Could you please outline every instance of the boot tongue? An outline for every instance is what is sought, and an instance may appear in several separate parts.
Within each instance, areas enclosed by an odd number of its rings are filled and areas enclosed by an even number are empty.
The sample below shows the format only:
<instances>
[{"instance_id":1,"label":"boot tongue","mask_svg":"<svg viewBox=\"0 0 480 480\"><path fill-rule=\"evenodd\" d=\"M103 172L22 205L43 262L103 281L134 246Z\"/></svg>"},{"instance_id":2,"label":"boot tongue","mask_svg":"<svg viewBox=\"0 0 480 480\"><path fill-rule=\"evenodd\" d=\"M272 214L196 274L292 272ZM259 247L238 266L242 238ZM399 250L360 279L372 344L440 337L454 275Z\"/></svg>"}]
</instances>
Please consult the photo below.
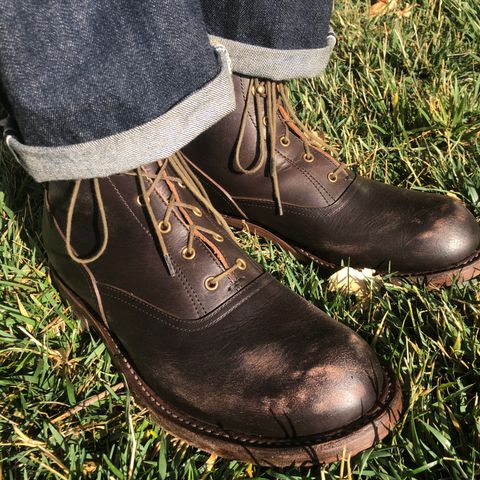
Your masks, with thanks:
<instances>
[{"instance_id":1,"label":"boot tongue","mask_svg":"<svg viewBox=\"0 0 480 480\"><path fill-rule=\"evenodd\" d=\"M142 166L141 168L144 172L150 176L155 176L158 172L162 165L165 160L161 159Z\"/></svg>"}]
</instances>

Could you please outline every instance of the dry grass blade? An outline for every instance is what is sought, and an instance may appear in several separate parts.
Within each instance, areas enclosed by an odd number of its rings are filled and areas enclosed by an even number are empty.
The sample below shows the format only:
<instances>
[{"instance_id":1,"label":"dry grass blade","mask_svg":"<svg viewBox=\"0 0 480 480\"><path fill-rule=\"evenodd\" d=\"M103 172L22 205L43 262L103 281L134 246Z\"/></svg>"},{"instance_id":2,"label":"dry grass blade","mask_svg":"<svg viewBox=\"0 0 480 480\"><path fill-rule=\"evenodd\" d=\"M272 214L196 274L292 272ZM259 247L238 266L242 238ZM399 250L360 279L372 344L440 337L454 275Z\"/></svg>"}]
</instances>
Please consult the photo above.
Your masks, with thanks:
<instances>
[{"instance_id":1,"label":"dry grass blade","mask_svg":"<svg viewBox=\"0 0 480 480\"><path fill-rule=\"evenodd\" d=\"M60 423L66 419L80 412L84 409L101 401L110 396L112 392L116 392L124 388L124 383L120 382L106 390L87 399L81 402L77 405L66 412L52 419L51 421L53 424Z\"/></svg>"}]
</instances>

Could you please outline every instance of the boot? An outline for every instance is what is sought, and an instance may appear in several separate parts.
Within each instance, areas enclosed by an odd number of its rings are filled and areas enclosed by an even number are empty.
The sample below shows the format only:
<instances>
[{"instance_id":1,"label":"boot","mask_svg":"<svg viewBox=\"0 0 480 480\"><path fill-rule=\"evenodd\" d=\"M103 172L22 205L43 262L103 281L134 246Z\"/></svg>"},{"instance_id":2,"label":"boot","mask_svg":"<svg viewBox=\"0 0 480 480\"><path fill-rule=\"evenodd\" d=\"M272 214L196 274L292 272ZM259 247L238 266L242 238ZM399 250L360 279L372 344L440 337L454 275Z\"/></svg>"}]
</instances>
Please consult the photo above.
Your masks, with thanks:
<instances>
[{"instance_id":1,"label":"boot","mask_svg":"<svg viewBox=\"0 0 480 480\"><path fill-rule=\"evenodd\" d=\"M384 437L396 422L401 408L401 392L393 373L382 365L365 340L274 280L242 252L233 239L221 216L215 211L181 153L127 173L92 180L51 182L46 186L43 235L54 281L65 299L69 301L77 315L101 335L139 404L147 408L163 428L190 444L223 457L263 465L285 466L330 462L366 449Z\"/></svg>"},{"instance_id":2,"label":"boot","mask_svg":"<svg viewBox=\"0 0 480 480\"><path fill-rule=\"evenodd\" d=\"M253 231L279 244L302 259L312 260L327 271L336 271L343 263L357 268L368 267L380 273L395 272L394 279L423 280L434 286L449 284L455 279L462 282L480 274L480 229L473 216L458 200L445 196L402 189L376 182L356 175L322 149L322 141L302 124L293 111L284 86L280 83L234 76L237 106L236 110L183 149L195 166L215 206L232 226L240 227L246 223Z\"/></svg>"}]
</instances>

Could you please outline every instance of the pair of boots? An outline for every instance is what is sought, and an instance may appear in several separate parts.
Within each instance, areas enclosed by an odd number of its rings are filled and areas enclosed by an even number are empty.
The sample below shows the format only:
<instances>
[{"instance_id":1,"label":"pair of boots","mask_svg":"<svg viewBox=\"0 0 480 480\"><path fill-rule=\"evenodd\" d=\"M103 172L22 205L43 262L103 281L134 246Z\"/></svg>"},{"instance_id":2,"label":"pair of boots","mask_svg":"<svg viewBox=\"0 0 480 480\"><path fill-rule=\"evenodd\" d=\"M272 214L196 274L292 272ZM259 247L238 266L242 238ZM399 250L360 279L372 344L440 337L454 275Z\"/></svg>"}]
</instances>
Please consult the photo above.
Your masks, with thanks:
<instances>
[{"instance_id":1,"label":"pair of boots","mask_svg":"<svg viewBox=\"0 0 480 480\"><path fill-rule=\"evenodd\" d=\"M253 230L326 269L335 270L346 260L351 265L395 272L395 277L423 280L436 286L469 279L480 273L480 229L472 215L456 200L449 197L403 190L360 178L321 150L320 141L295 117L282 84L236 76L237 110L175 155L129 172L91 181L51 182L46 188L43 236L51 265L53 279L78 316L98 330L136 398L166 430L200 448L226 458L265 465L285 466L335 461L346 454L353 455L383 438L397 421L402 405L400 386L391 370L380 362L365 341L268 275L237 246L228 227L247 223Z\"/></svg>"}]
</instances>

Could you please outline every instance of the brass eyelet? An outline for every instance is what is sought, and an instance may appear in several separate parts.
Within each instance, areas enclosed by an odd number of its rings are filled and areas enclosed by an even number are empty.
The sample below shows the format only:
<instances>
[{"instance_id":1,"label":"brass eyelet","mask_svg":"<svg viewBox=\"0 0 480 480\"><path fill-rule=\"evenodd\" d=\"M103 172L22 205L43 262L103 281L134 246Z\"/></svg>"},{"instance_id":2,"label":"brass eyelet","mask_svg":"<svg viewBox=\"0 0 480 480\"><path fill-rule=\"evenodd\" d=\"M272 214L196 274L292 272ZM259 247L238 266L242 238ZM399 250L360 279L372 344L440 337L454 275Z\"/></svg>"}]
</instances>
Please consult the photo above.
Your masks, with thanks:
<instances>
[{"instance_id":1,"label":"brass eyelet","mask_svg":"<svg viewBox=\"0 0 480 480\"><path fill-rule=\"evenodd\" d=\"M170 222L166 222L163 220L161 220L158 224L158 228L162 234L166 234L170 232L172 228L172 226Z\"/></svg>"},{"instance_id":2,"label":"brass eyelet","mask_svg":"<svg viewBox=\"0 0 480 480\"><path fill-rule=\"evenodd\" d=\"M256 93L263 97L264 96L265 96L266 91L265 86L264 84L260 84L256 89Z\"/></svg>"},{"instance_id":3,"label":"brass eyelet","mask_svg":"<svg viewBox=\"0 0 480 480\"><path fill-rule=\"evenodd\" d=\"M145 204L143 200L143 196L139 195L137 195L136 199L136 203L140 206L145 206Z\"/></svg>"},{"instance_id":4,"label":"brass eyelet","mask_svg":"<svg viewBox=\"0 0 480 480\"><path fill-rule=\"evenodd\" d=\"M313 162L314 158L314 155L310 153L305 153L303 156L304 161L308 162L309 163Z\"/></svg>"},{"instance_id":5,"label":"brass eyelet","mask_svg":"<svg viewBox=\"0 0 480 480\"><path fill-rule=\"evenodd\" d=\"M338 178L337 174L333 172L330 172L327 176L328 180L332 183L333 183L337 182Z\"/></svg>"},{"instance_id":6,"label":"brass eyelet","mask_svg":"<svg viewBox=\"0 0 480 480\"><path fill-rule=\"evenodd\" d=\"M213 277L209 277L205 280L204 284L205 288L210 291L215 291L218 287L219 286L219 282Z\"/></svg>"},{"instance_id":7,"label":"brass eyelet","mask_svg":"<svg viewBox=\"0 0 480 480\"><path fill-rule=\"evenodd\" d=\"M203 214L200 208L196 207L194 207L193 211L194 215L198 217L202 217L203 215Z\"/></svg>"},{"instance_id":8,"label":"brass eyelet","mask_svg":"<svg viewBox=\"0 0 480 480\"><path fill-rule=\"evenodd\" d=\"M222 235L218 234L214 234L213 237L218 243L219 241L219 243L224 241L224 237Z\"/></svg>"},{"instance_id":9,"label":"brass eyelet","mask_svg":"<svg viewBox=\"0 0 480 480\"><path fill-rule=\"evenodd\" d=\"M280 138L280 142L282 146L287 147L290 145L290 139L285 136L281 136Z\"/></svg>"},{"instance_id":10,"label":"brass eyelet","mask_svg":"<svg viewBox=\"0 0 480 480\"><path fill-rule=\"evenodd\" d=\"M181 182L177 182L177 184L180 188L185 189L186 187L184 183L180 181Z\"/></svg>"},{"instance_id":11,"label":"brass eyelet","mask_svg":"<svg viewBox=\"0 0 480 480\"><path fill-rule=\"evenodd\" d=\"M188 247L184 247L181 252L183 258L187 260L191 260L196 256L196 252L194 248L193 247L190 251Z\"/></svg>"},{"instance_id":12,"label":"brass eyelet","mask_svg":"<svg viewBox=\"0 0 480 480\"><path fill-rule=\"evenodd\" d=\"M236 264L239 270L245 270L247 267L246 263L242 258L241 260L240 258L236 260Z\"/></svg>"}]
</instances>

